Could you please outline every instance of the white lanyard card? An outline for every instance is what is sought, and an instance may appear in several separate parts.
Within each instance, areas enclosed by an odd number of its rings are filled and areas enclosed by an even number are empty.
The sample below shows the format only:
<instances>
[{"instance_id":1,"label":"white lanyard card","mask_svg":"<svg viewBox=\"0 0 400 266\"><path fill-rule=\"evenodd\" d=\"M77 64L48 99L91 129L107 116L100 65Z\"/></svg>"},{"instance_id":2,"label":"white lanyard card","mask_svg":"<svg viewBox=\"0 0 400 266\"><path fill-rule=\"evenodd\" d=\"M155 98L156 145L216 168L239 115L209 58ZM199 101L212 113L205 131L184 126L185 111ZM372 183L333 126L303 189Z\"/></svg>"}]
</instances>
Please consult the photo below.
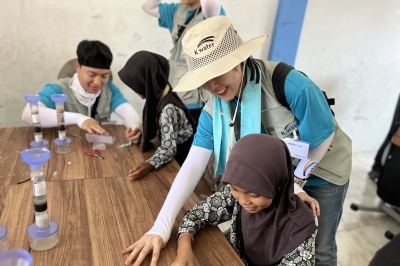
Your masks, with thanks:
<instances>
[{"instance_id":1,"label":"white lanyard card","mask_svg":"<svg viewBox=\"0 0 400 266\"><path fill-rule=\"evenodd\" d=\"M309 143L303 141L286 138L287 139L283 139L283 140L286 144L292 157L300 159L307 160L308 159Z\"/></svg>"}]
</instances>

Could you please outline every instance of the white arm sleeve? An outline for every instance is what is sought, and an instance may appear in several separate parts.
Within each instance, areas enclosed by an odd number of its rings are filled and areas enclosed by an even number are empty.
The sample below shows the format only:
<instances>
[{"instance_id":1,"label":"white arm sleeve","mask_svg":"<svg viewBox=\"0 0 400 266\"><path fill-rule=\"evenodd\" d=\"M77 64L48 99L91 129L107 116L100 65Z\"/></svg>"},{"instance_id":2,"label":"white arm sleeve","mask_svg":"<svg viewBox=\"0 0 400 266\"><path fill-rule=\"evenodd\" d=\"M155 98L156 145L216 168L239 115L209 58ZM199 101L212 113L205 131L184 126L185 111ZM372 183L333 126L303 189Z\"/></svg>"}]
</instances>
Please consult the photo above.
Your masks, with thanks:
<instances>
[{"instance_id":1,"label":"white arm sleeve","mask_svg":"<svg viewBox=\"0 0 400 266\"><path fill-rule=\"evenodd\" d=\"M204 16L204 17L209 18L213 16L217 16L220 14L221 6L220 1L218 0L200 0L202 8L202 12Z\"/></svg>"},{"instance_id":2,"label":"white arm sleeve","mask_svg":"<svg viewBox=\"0 0 400 266\"><path fill-rule=\"evenodd\" d=\"M115 110L115 113L124 120L124 124L126 128L140 128L140 119L136 111L132 106L131 104L127 103L122 103L124 104L120 104Z\"/></svg>"},{"instance_id":3,"label":"white arm sleeve","mask_svg":"<svg viewBox=\"0 0 400 266\"><path fill-rule=\"evenodd\" d=\"M192 146L186 159L176 177L160 212L153 227L145 234L155 234L161 236L165 244L169 240L174 222L179 212L194 190L200 179L204 171L212 153L212 151L207 149L196 146Z\"/></svg>"},{"instance_id":4,"label":"white arm sleeve","mask_svg":"<svg viewBox=\"0 0 400 266\"><path fill-rule=\"evenodd\" d=\"M161 2L161 0L146 0L142 6L143 11L150 15L158 18L159 16L159 6Z\"/></svg>"},{"instance_id":5,"label":"white arm sleeve","mask_svg":"<svg viewBox=\"0 0 400 266\"><path fill-rule=\"evenodd\" d=\"M41 124L42 128L58 127L56 110L46 107L43 103L39 102L38 104L39 108L39 112ZM82 114L70 112L64 112L65 125L72 125L77 124L80 128L84 121L91 118ZM28 124L33 125L32 120L29 102L25 107L22 114L22 121Z\"/></svg>"},{"instance_id":6,"label":"white arm sleeve","mask_svg":"<svg viewBox=\"0 0 400 266\"><path fill-rule=\"evenodd\" d=\"M308 156L308 160L301 160L298 165L294 173L295 176L301 179L307 179L312 172L312 171L322 159L330 146L331 143L334 137L334 131L328 138L324 140L321 144L314 148L309 150ZM311 165L310 169L303 171L303 169L306 164Z\"/></svg>"},{"instance_id":7,"label":"white arm sleeve","mask_svg":"<svg viewBox=\"0 0 400 266\"><path fill-rule=\"evenodd\" d=\"M295 182L294 183L294 193L297 194L301 192L305 192L300 186L300 185Z\"/></svg>"}]
</instances>

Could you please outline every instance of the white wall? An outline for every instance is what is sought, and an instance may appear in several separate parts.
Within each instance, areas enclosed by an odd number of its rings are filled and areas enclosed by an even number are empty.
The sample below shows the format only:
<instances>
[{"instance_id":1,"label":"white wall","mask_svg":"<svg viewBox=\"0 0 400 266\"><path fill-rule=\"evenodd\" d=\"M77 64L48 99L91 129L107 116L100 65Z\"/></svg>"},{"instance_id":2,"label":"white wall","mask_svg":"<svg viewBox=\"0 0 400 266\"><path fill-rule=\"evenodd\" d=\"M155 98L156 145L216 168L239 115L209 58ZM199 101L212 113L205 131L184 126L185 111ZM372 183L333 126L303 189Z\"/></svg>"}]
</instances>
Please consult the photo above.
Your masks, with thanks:
<instances>
[{"instance_id":1,"label":"white wall","mask_svg":"<svg viewBox=\"0 0 400 266\"><path fill-rule=\"evenodd\" d=\"M102 41L110 47L115 57L111 68L114 74L114 82L140 113L143 107L143 102L119 80L117 73L132 54L140 50L147 50L158 53L168 58L169 52L172 48L172 42L168 29L158 27L157 19L144 13L141 7L144 0L119 0L115 1L101 0L0 0L0 127L23 126L20 118L22 110L26 103L23 94L39 92L45 84L55 81L61 66L68 60L76 57L76 49L79 42L84 39L97 39ZM271 36L277 4L277 0L268 1L262 0L221 0L224 8L244 40L266 34ZM269 41L256 53L257 57L267 57L269 46ZM164 2L181 2L177 0Z\"/></svg>"},{"instance_id":2,"label":"white wall","mask_svg":"<svg viewBox=\"0 0 400 266\"><path fill-rule=\"evenodd\" d=\"M353 151L365 151L378 149L389 129L400 90L400 2L396 0L386 0L382 1L370 0L309 0L295 66L306 73L331 97L336 98L336 104L333 108L341 128L353 139Z\"/></svg>"},{"instance_id":3,"label":"white wall","mask_svg":"<svg viewBox=\"0 0 400 266\"><path fill-rule=\"evenodd\" d=\"M399 92L400 70L400 2L396 0L377 1L373 0L309 0L295 66L306 73L332 97L336 98L337 103L334 107L337 119L344 130L353 140L353 151L365 151L378 149L389 127ZM23 98L24 94L37 92L47 83L54 81L61 66L68 60L75 57L76 46L83 39L98 39L109 45L114 55L112 67L116 83L139 112L144 104L118 79L116 74L130 56L138 50L147 50L156 52L168 57L172 44L168 30L159 27L156 19L145 14L141 8L143 0L94 1L86 0L0 0L0 127L23 126L19 118L25 102ZM278 0L221 0L226 11L244 41L263 34L271 35ZM266 44L253 55L257 58L267 58L270 38Z\"/></svg>"}]
</instances>

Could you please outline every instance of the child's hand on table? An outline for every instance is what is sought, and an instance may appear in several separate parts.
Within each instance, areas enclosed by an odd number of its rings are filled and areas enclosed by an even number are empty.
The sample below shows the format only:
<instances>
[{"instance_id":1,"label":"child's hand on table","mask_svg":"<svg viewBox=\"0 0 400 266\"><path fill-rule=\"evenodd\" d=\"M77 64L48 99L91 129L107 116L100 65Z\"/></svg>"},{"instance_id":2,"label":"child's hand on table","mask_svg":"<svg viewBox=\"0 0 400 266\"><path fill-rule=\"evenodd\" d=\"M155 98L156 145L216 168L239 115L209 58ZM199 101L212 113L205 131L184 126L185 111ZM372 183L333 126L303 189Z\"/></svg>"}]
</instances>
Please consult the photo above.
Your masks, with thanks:
<instances>
[{"instance_id":1,"label":"child's hand on table","mask_svg":"<svg viewBox=\"0 0 400 266\"><path fill-rule=\"evenodd\" d=\"M171 265L172 266L192 266L194 265L193 258L193 252L191 243L192 241L192 237L188 234L180 238L178 244L177 256L175 260Z\"/></svg>"},{"instance_id":2,"label":"child's hand on table","mask_svg":"<svg viewBox=\"0 0 400 266\"><path fill-rule=\"evenodd\" d=\"M149 163L147 162L143 162L133 167L129 172L128 177L130 181L138 180L146 176L152 171L154 170L153 166Z\"/></svg>"}]
</instances>

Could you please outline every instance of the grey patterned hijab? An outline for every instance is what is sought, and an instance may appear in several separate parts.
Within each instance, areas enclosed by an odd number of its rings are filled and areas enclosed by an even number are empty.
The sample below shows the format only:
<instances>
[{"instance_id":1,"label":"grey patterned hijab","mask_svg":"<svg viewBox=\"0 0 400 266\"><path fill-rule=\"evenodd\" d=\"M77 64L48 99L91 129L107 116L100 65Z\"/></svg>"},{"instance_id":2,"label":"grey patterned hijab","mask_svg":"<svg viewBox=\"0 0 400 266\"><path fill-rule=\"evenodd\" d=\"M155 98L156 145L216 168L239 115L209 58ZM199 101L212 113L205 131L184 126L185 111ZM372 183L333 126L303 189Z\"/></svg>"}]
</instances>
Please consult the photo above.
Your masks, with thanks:
<instances>
[{"instance_id":1,"label":"grey patterned hijab","mask_svg":"<svg viewBox=\"0 0 400 266\"><path fill-rule=\"evenodd\" d=\"M277 138L263 134L250 134L240 139L235 145L230 154L222 181L273 200L270 206L253 215L242 209L241 211L240 220L243 242L244 258L253 265L272 265L281 260L285 254L290 253L310 236L317 229L310 208L293 192L293 169L290 154L284 142Z\"/></svg>"}]
</instances>

